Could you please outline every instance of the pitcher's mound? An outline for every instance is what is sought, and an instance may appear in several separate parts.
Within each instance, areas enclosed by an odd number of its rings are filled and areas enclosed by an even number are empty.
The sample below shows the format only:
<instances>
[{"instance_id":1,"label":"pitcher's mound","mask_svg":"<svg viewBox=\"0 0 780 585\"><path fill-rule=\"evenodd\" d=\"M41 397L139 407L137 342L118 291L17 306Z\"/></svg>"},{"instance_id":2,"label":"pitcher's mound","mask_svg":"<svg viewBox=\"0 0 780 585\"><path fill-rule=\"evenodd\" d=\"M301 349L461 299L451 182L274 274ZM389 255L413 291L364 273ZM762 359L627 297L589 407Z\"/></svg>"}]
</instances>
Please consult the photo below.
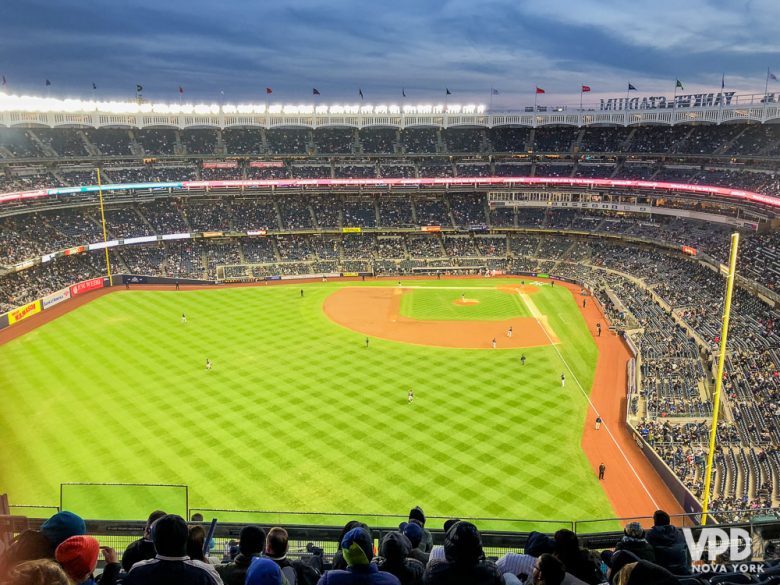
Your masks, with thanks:
<instances>
[{"instance_id":1,"label":"pitcher's mound","mask_svg":"<svg viewBox=\"0 0 780 585\"><path fill-rule=\"evenodd\" d=\"M470 299L467 298L463 299L458 299L454 301L454 304L459 305L475 305L479 304L479 300L475 299Z\"/></svg>"}]
</instances>

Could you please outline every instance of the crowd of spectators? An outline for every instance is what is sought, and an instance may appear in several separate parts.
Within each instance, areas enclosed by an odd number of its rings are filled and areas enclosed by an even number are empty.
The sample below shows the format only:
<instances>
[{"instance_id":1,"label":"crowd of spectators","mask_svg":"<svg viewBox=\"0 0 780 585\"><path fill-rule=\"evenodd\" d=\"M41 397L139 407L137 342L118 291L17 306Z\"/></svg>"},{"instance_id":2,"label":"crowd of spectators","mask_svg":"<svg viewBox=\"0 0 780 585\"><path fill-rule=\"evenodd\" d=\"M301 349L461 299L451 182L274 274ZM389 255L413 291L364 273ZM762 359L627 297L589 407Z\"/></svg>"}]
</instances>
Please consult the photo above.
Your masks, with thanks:
<instances>
[{"instance_id":1,"label":"crowd of spectators","mask_svg":"<svg viewBox=\"0 0 780 585\"><path fill-rule=\"evenodd\" d=\"M524 547L496 553L484 544L480 529L470 521L451 517L434 535L421 508L415 507L397 529L373 529L357 519L346 523L335 542L307 543L302 553L285 528L278 526L266 528L251 524L242 526L236 540L208 539L201 519L194 515L189 524L183 517L158 510L151 513L141 535L121 552L88 534L86 522L74 513L62 510L44 522L39 530L24 530L0 557L0 582L4 585L233 585L340 585L361 583L367 585L596 585L603 583L622 585L702 585L695 571L708 578L717 573L717 583L758 583L740 564L729 565L728 556L720 555L706 571L694 562L682 531L665 511L657 510L646 527L637 521L629 522L611 544L599 543L591 548L569 528L549 534L533 531L526 536ZM773 583L780 570L773 558L758 560L761 583Z\"/></svg>"}]
</instances>

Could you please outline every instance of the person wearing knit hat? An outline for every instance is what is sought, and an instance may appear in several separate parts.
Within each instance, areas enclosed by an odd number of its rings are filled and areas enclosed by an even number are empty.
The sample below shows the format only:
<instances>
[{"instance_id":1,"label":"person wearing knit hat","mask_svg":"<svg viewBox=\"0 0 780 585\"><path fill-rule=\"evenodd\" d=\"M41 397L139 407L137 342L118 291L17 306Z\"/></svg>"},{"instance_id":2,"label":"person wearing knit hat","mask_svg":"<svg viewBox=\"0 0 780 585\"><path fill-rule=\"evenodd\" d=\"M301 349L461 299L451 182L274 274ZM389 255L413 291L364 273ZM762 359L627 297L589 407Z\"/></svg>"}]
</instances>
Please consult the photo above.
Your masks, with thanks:
<instances>
[{"instance_id":1,"label":"person wearing knit hat","mask_svg":"<svg viewBox=\"0 0 780 585\"><path fill-rule=\"evenodd\" d=\"M615 577L614 582L619 585L680 585L680 581L672 573L660 566L644 560L628 564L622 567Z\"/></svg>"},{"instance_id":2,"label":"person wearing knit hat","mask_svg":"<svg viewBox=\"0 0 780 585\"><path fill-rule=\"evenodd\" d=\"M475 525L469 522L461 521L452 526L446 535L444 546L446 561L433 561L427 565L423 581L429 585L446 585L450 583L468 583L472 585L498 585L502 583L501 576L494 562L485 560L480 534Z\"/></svg>"},{"instance_id":3,"label":"person wearing knit hat","mask_svg":"<svg viewBox=\"0 0 780 585\"><path fill-rule=\"evenodd\" d=\"M624 529L624 536L615 544L615 550L623 550L631 552L637 556L641 560L646 560L655 563L656 559L654 549L648 542L645 537L645 533L639 522L629 522Z\"/></svg>"},{"instance_id":4,"label":"person wearing knit hat","mask_svg":"<svg viewBox=\"0 0 780 585\"><path fill-rule=\"evenodd\" d=\"M435 545L431 550L429 554L429 562L434 561L441 561L445 560L444 548L443 545ZM449 529L461 520L456 518L452 518L445 521L443 525L443 529L445 534L449 531Z\"/></svg>"},{"instance_id":5,"label":"person wearing knit hat","mask_svg":"<svg viewBox=\"0 0 780 585\"><path fill-rule=\"evenodd\" d=\"M239 538L239 554L230 562L226 564L217 566L216 569L220 575L225 585L244 585L247 572L252 562L254 556L258 556L262 553L266 542L266 533L262 528L252 525L242 527Z\"/></svg>"},{"instance_id":6,"label":"person wearing knit hat","mask_svg":"<svg viewBox=\"0 0 780 585\"><path fill-rule=\"evenodd\" d=\"M403 585L414 585L422 582L425 565L416 559L408 557L412 547L412 542L400 531L386 533L381 543L379 551L380 555L374 559L380 571L388 572L396 576Z\"/></svg>"},{"instance_id":7,"label":"person wearing knit hat","mask_svg":"<svg viewBox=\"0 0 780 585\"><path fill-rule=\"evenodd\" d=\"M348 566L347 570L334 570L326 571L320 579L317 585L351 585L358 582L370 585L400 585L398 578L389 573L379 571L377 565L370 562L373 557L373 539L367 530L361 527L357 527L346 533L341 541L341 548L343 556Z\"/></svg>"},{"instance_id":8,"label":"person wearing knit hat","mask_svg":"<svg viewBox=\"0 0 780 585\"><path fill-rule=\"evenodd\" d=\"M269 559L261 558L253 558L246 575L245 585L282 585L284 581L281 570L278 565Z\"/></svg>"},{"instance_id":9,"label":"person wearing knit hat","mask_svg":"<svg viewBox=\"0 0 780 585\"><path fill-rule=\"evenodd\" d=\"M40 531L50 542L54 548L71 536L78 536L86 534L86 526L84 520L74 513L67 511L62 511L54 515L45 522L41 527Z\"/></svg>"},{"instance_id":10,"label":"person wearing knit hat","mask_svg":"<svg viewBox=\"0 0 780 585\"><path fill-rule=\"evenodd\" d=\"M636 555L629 551L623 550L616 551L607 558L605 554L602 557L609 568L608 575L608 582L614 585L616 576L625 565L638 562L640 560Z\"/></svg>"},{"instance_id":11,"label":"person wearing knit hat","mask_svg":"<svg viewBox=\"0 0 780 585\"><path fill-rule=\"evenodd\" d=\"M78 585L88 581L97 564L100 549L98 541L94 537L88 536L72 536L61 543L57 548L55 552L55 557L67 574Z\"/></svg>"},{"instance_id":12,"label":"person wearing knit hat","mask_svg":"<svg viewBox=\"0 0 780 585\"><path fill-rule=\"evenodd\" d=\"M423 536L420 544L415 547L425 553L430 553L433 547L433 540L431 532L429 530L425 529L426 519L425 515L421 507L417 506L410 510L409 517L409 521L419 524L423 529Z\"/></svg>"},{"instance_id":13,"label":"person wearing knit hat","mask_svg":"<svg viewBox=\"0 0 780 585\"><path fill-rule=\"evenodd\" d=\"M419 561L424 565L428 563L430 554L424 552L420 549L421 543L424 537L424 529L417 523L413 521L401 523L399 527L400 531L409 539L412 548L408 556Z\"/></svg>"},{"instance_id":14,"label":"person wearing knit hat","mask_svg":"<svg viewBox=\"0 0 780 585\"><path fill-rule=\"evenodd\" d=\"M188 527L183 518L177 515L166 515L154 522L151 529L151 536L157 553L155 558L135 563L123 581L123 585L222 585L222 580L213 566L202 561L190 559L186 554Z\"/></svg>"},{"instance_id":15,"label":"person wearing knit hat","mask_svg":"<svg viewBox=\"0 0 780 585\"><path fill-rule=\"evenodd\" d=\"M361 527L368 531L369 529L366 524L356 520L350 520L343 528L338 539L338 547L336 552L333 557L332 564L332 568L335 569L343 570L347 568L347 564L342 554L341 543L345 535L354 528Z\"/></svg>"}]
</instances>

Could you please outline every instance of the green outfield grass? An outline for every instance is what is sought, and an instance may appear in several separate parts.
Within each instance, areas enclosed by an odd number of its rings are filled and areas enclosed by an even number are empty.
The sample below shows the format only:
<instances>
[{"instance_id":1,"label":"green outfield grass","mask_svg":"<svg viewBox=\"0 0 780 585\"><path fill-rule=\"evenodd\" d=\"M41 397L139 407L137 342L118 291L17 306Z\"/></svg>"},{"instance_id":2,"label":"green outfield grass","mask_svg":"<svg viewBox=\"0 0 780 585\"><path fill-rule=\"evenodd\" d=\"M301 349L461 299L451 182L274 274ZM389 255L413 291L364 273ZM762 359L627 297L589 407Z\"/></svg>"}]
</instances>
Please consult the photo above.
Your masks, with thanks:
<instances>
[{"instance_id":1,"label":"green outfield grass","mask_svg":"<svg viewBox=\"0 0 780 585\"><path fill-rule=\"evenodd\" d=\"M505 351L430 348L376 339L365 349L364 336L332 323L321 310L322 302L343 283L332 283L175 292L115 291L0 347L0 384L3 400L0 410L0 492L8 491L12 504L58 505L62 482L186 484L191 508L382 514L402 514L418 503L430 515L550 519L607 518L614 514L580 447L586 404L569 373L566 389L560 388L561 361L551 346ZM511 281L485 280L413 282L426 287L404 295L404 313L424 319L494 319L529 315L519 298L488 289ZM532 298L562 340L558 347L585 387L590 388L598 352L568 290L545 286ZM143 517L154 508L173 504L174 493L111 489L68 491L67 506L87 516L109 518ZM463 307L452 305L462 292L440 287L467 286L466 297L479 299L481 304ZM408 388L415 389L415 403L407 405ZM206 357L214 363L211 372L205 369ZM387 286L394 283L372 282L365 286Z\"/></svg>"},{"instance_id":2,"label":"green outfield grass","mask_svg":"<svg viewBox=\"0 0 780 585\"><path fill-rule=\"evenodd\" d=\"M400 308L401 315L418 320L500 320L521 317L529 317L530 313L519 296L493 289L478 290L454 286L446 288L414 290L412 294L403 295ZM457 304L461 299L478 302L475 304Z\"/></svg>"}]
</instances>

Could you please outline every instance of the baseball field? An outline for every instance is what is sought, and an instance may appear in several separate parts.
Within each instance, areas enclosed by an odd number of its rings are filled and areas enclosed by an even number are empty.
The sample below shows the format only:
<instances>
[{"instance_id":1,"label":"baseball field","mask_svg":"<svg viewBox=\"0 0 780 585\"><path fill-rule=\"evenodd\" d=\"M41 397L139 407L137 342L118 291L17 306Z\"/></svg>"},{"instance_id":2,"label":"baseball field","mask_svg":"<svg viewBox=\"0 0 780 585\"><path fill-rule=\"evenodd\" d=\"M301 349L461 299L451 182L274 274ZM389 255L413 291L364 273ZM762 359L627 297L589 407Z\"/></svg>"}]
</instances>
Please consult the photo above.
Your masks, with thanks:
<instances>
[{"instance_id":1,"label":"baseball field","mask_svg":"<svg viewBox=\"0 0 780 585\"><path fill-rule=\"evenodd\" d=\"M533 519L609 518L616 515L581 446L598 351L576 293L562 286L505 279L469 279L315 283L201 290L116 290L0 345L0 445L0 492L8 492L12 504L59 505L63 482L188 485L190 508L401 514L417 503L430 515ZM62 491L63 505L88 517L110 519L143 518L154 508L180 506L182 489L67 486Z\"/></svg>"}]
</instances>

